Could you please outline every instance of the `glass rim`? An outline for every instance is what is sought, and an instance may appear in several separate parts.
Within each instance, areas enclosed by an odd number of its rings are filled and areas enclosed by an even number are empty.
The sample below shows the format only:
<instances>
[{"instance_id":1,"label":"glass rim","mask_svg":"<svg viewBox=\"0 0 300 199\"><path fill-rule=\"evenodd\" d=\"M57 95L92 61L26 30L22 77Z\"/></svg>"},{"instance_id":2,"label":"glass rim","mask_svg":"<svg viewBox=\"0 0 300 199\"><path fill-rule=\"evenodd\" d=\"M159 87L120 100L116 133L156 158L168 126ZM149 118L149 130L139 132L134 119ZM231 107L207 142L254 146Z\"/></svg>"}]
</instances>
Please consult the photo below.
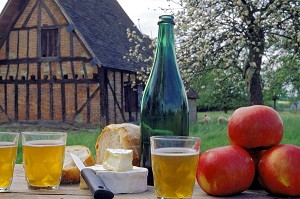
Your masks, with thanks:
<instances>
[{"instance_id":1,"label":"glass rim","mask_svg":"<svg viewBox=\"0 0 300 199\"><path fill-rule=\"evenodd\" d=\"M36 132L32 132L26 131L28 132L21 132L22 135L43 135L47 136L52 135L67 135L67 133L65 132L48 132L44 131L46 132L42 131Z\"/></svg>"},{"instance_id":2,"label":"glass rim","mask_svg":"<svg viewBox=\"0 0 300 199\"><path fill-rule=\"evenodd\" d=\"M181 141L185 141L200 140L200 138L199 137L189 136L184 136L168 135L160 135L158 136L151 136L150 139L161 140L168 140Z\"/></svg>"}]
</instances>

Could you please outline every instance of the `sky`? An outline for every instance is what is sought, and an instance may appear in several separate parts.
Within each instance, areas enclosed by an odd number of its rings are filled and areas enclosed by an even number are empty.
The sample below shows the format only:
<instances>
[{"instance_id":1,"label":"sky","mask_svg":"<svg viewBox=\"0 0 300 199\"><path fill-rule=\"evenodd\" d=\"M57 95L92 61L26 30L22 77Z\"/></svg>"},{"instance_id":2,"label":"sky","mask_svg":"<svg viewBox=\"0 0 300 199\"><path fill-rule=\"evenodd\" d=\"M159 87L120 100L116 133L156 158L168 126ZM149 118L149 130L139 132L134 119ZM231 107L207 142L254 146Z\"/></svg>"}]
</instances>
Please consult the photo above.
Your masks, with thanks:
<instances>
[{"instance_id":1,"label":"sky","mask_svg":"<svg viewBox=\"0 0 300 199\"><path fill-rule=\"evenodd\" d=\"M133 23L137 25L141 32L148 35L152 38L158 37L157 36L158 32L158 28L157 24L159 16L163 14L171 14L162 10L170 7L169 6L176 9L176 4L175 4L171 2L167 2L167 0L118 0L119 3L133 22ZM0 11L4 7L7 1L8 0L0 0Z\"/></svg>"},{"instance_id":2,"label":"sky","mask_svg":"<svg viewBox=\"0 0 300 199\"><path fill-rule=\"evenodd\" d=\"M153 38L157 37L158 31L158 27L157 23L160 15L165 14L170 14L170 11L164 11L164 9L171 7L175 9L179 7L175 4L171 2L167 2L166 0L118 0L119 3L133 22L134 23L135 23L142 33L146 34Z\"/></svg>"}]
</instances>

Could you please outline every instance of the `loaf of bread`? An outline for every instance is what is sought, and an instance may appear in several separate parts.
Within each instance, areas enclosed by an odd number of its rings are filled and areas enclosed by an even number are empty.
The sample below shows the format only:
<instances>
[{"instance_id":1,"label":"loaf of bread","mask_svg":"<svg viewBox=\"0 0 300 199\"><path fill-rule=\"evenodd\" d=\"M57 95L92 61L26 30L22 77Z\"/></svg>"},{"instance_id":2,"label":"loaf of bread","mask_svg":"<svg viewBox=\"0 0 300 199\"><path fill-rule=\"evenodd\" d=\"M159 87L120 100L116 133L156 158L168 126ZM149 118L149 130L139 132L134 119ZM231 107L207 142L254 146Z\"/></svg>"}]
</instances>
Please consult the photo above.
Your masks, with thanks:
<instances>
[{"instance_id":1,"label":"loaf of bread","mask_svg":"<svg viewBox=\"0 0 300 199\"><path fill-rule=\"evenodd\" d=\"M90 150L90 149L85 146L79 145L75 145L71 146L66 146L65 152L64 165L63 163L62 177L61 182L64 183L79 183L80 181L80 172L76 165L75 164L70 154L71 153L72 153L76 155L82 160L86 167L87 166L91 166L95 165L95 162L92 154Z\"/></svg>"},{"instance_id":2,"label":"loaf of bread","mask_svg":"<svg viewBox=\"0 0 300 199\"><path fill-rule=\"evenodd\" d=\"M141 140L140 127L136 125L129 123L124 123L120 124L111 124L105 127L102 131L98 138L95 146L96 150L96 163L98 164L102 164L104 160L105 152L107 148L116 149L132 149L133 151L133 158L132 162L133 166L139 166L140 158L140 150Z\"/></svg>"}]
</instances>

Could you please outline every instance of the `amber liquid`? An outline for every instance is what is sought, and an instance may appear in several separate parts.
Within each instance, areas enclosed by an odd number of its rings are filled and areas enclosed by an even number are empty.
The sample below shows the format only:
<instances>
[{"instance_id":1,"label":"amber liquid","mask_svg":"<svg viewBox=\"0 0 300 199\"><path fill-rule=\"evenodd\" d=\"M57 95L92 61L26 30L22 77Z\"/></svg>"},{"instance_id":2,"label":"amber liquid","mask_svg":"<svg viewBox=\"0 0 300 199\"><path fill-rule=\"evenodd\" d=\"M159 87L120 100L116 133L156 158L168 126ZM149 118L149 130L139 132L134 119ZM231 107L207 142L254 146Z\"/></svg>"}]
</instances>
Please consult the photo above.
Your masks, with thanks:
<instances>
[{"instance_id":1,"label":"amber liquid","mask_svg":"<svg viewBox=\"0 0 300 199\"><path fill-rule=\"evenodd\" d=\"M199 155L196 151L192 149L182 148L161 148L155 150L152 154L152 167L154 179L155 192L157 197L172 198L191 198L193 191L195 183L196 170L198 162Z\"/></svg>"},{"instance_id":2,"label":"amber liquid","mask_svg":"<svg viewBox=\"0 0 300 199\"><path fill-rule=\"evenodd\" d=\"M62 172L62 168L64 159L65 145L60 142L48 141L30 141L25 145L23 145L23 164L29 188L36 189L42 188L49 189L57 189L60 183Z\"/></svg>"},{"instance_id":3,"label":"amber liquid","mask_svg":"<svg viewBox=\"0 0 300 199\"><path fill-rule=\"evenodd\" d=\"M3 142L5 143L0 143L0 187L1 191L2 189L4 190L10 187L11 182L13 177L14 166L16 157L17 150L17 146L13 146L12 144L7 143Z\"/></svg>"}]
</instances>

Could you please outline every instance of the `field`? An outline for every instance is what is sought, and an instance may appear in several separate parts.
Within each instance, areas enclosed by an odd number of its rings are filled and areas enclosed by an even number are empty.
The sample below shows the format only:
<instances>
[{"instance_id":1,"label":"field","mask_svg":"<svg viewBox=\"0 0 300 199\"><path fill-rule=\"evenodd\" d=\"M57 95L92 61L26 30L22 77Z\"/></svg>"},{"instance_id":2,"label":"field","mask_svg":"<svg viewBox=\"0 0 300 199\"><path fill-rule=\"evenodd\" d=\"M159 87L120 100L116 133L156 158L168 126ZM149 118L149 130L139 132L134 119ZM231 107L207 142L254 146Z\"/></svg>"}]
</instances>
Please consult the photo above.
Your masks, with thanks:
<instances>
[{"instance_id":1,"label":"field","mask_svg":"<svg viewBox=\"0 0 300 199\"><path fill-rule=\"evenodd\" d=\"M220 115L228 118L233 112L230 112L226 114L223 112L208 112L209 117L211 117L211 122L204 124L199 124L191 125L190 131L190 135L200 137L201 141L201 150L202 152L212 148L220 146L229 145L229 142L227 138L227 124L223 123L224 124L218 124L217 119ZM286 112L279 112L280 115L283 121L284 129L284 133L283 138L281 142L283 144L292 144L300 146L300 112L296 113ZM198 113L198 121L203 117L204 113Z\"/></svg>"},{"instance_id":2,"label":"field","mask_svg":"<svg viewBox=\"0 0 300 199\"><path fill-rule=\"evenodd\" d=\"M199 122L190 126L190 135L200 137L201 141L201 151L203 152L211 148L227 145L229 144L227 137L227 123L218 124L217 119L220 115L228 118L233 112L230 112L226 114L223 112L208 112L209 117L211 118L211 122L209 123L202 124ZM296 145L300 146L300 112L296 113L286 112L280 112L284 125L284 135L281 143L287 143ZM83 130L79 131L71 130L63 130L69 133L68 134L67 145L84 145L90 148L90 149L95 156L95 145L97 138L101 133L99 129L90 129L88 130ZM22 163L22 158L21 139L20 139L17 159L17 163ZM0 126L0 131L20 131L25 129L4 128ZM205 113L198 113L198 120L200 121ZM41 131L41 129L34 129L33 128L29 130L36 131ZM42 129L42 130L46 131L50 131L52 129ZM28 131L28 129L25 130Z\"/></svg>"}]
</instances>

